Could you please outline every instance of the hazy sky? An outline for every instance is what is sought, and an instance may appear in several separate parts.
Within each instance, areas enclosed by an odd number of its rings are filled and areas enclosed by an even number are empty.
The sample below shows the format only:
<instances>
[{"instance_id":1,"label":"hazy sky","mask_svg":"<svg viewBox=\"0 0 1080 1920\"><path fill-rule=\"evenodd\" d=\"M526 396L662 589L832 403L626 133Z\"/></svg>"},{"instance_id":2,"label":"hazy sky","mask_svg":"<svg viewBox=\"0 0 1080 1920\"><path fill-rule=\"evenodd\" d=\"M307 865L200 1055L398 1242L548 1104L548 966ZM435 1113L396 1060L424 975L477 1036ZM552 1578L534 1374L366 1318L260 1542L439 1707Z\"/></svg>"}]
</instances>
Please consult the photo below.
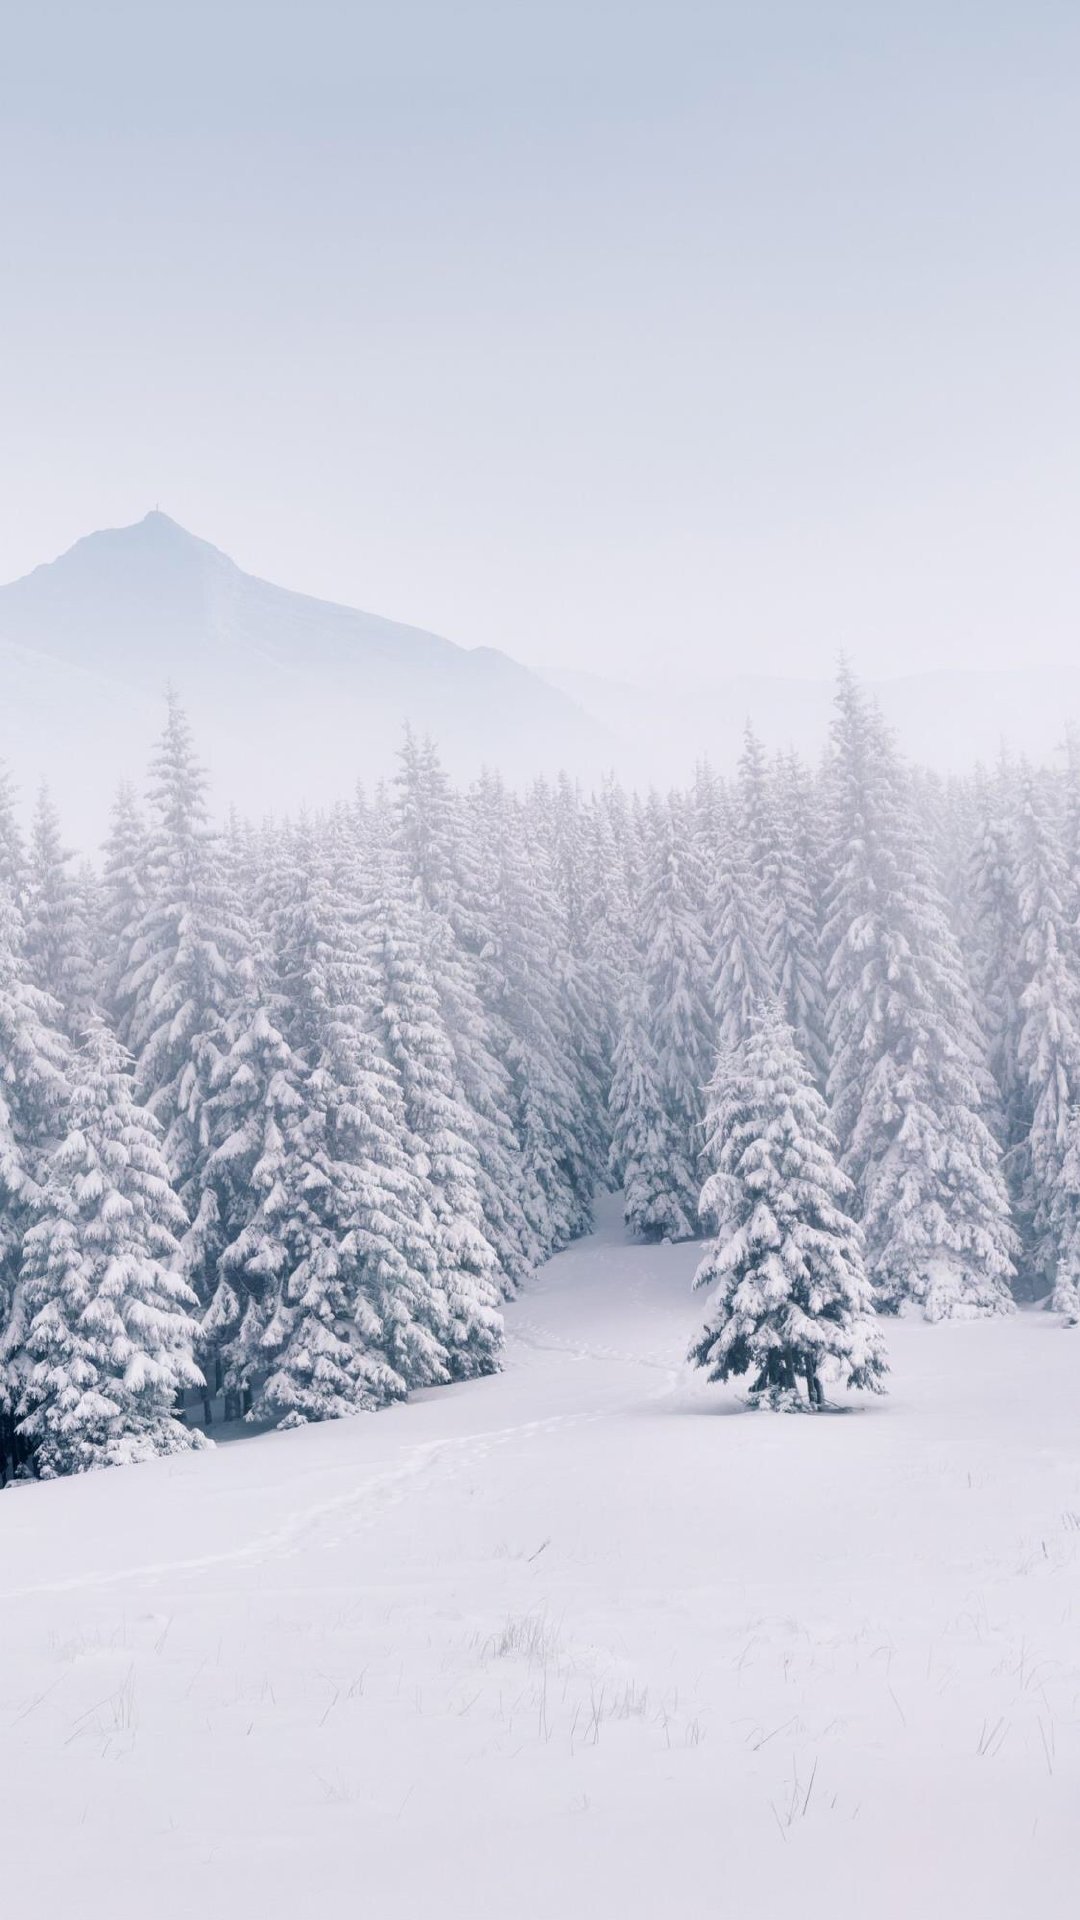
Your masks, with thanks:
<instances>
[{"instance_id":1,"label":"hazy sky","mask_svg":"<svg viewBox=\"0 0 1080 1920\"><path fill-rule=\"evenodd\" d=\"M94 527L136 519L155 503L256 573L545 664L695 677L732 671L827 672L841 644L866 671L1074 656L1080 595L1080 15L1076 0L707 0L441 0L260 0L0 1L0 579L24 572Z\"/></svg>"}]
</instances>

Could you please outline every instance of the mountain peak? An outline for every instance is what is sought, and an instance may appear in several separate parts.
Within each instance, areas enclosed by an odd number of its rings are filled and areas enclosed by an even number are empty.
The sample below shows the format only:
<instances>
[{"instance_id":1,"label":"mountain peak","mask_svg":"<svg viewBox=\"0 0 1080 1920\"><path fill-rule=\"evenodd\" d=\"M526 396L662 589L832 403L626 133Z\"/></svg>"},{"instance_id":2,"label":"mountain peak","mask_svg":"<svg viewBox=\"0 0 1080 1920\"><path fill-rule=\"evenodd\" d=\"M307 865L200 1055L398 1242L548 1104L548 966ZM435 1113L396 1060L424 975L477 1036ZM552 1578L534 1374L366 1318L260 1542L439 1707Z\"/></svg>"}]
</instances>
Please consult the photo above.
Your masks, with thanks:
<instances>
[{"instance_id":1,"label":"mountain peak","mask_svg":"<svg viewBox=\"0 0 1080 1920\"><path fill-rule=\"evenodd\" d=\"M220 561L227 561L227 556L209 542L191 532L155 506L140 520L121 527L102 529L86 536L60 557L61 561L83 548L108 546L123 551L149 551L175 554L186 551L192 554L213 555Z\"/></svg>"},{"instance_id":2,"label":"mountain peak","mask_svg":"<svg viewBox=\"0 0 1080 1920\"><path fill-rule=\"evenodd\" d=\"M156 506L144 515L141 521L118 531L135 532L142 530L152 534L166 533L172 536L178 536L193 541L196 537Z\"/></svg>"}]
</instances>

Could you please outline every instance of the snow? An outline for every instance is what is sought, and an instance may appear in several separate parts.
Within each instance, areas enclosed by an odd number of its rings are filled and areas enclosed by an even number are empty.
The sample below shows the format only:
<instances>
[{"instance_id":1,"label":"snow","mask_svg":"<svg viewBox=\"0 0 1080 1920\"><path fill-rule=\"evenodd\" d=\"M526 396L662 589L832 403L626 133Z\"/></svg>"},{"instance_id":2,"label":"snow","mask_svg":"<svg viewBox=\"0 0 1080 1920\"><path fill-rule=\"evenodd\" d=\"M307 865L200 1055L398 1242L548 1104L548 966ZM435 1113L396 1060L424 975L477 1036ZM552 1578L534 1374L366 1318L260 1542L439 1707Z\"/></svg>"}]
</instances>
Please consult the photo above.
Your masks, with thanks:
<instances>
[{"instance_id":1,"label":"snow","mask_svg":"<svg viewBox=\"0 0 1080 1920\"><path fill-rule=\"evenodd\" d=\"M796 1419L744 1411L736 1391L710 1385L683 1363L706 1306L690 1289L700 1247L627 1245L615 1198L602 1204L599 1231L548 1263L509 1312L504 1373L418 1396L408 1407L12 1492L0 1500L0 1600L8 1654L0 1684L5 1910L47 1916L356 1913L548 1920L553 1916L912 1915L1063 1916L1075 1910L1080 1733L1080 1339L1044 1312L971 1323L890 1322L890 1398L852 1401L849 1415Z\"/></svg>"}]
</instances>

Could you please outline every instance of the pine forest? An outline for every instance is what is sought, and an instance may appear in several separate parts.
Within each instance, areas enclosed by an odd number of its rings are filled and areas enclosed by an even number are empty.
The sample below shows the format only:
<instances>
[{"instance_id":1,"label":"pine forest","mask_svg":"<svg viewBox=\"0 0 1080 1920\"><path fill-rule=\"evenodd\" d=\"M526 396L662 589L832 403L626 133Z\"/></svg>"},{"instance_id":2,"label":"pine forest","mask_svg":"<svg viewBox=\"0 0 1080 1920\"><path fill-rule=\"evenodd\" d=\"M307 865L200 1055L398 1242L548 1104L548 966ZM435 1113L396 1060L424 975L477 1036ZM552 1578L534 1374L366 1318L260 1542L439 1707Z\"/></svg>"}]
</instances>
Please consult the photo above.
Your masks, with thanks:
<instances>
[{"instance_id":1,"label":"pine forest","mask_svg":"<svg viewBox=\"0 0 1080 1920\"><path fill-rule=\"evenodd\" d=\"M0 794L0 1449L4 1477L51 1477L202 1445L224 1420L285 1427L369 1410L500 1367L501 1308L538 1264L587 1229L596 1192L622 1189L628 1230L641 1240L701 1240L702 1332L689 1357L720 1379L739 1377L753 1405L821 1407L831 1382L880 1389L890 1315L976 1318L1043 1303L1068 1327L1080 1319L1080 746L1066 742L1058 766L1001 762L948 783L904 762L868 696L842 671L829 747L818 766L766 754L750 729L733 775L692 766L680 791L637 795L611 781L588 793L562 777L517 793L493 775L455 791L432 744L405 733L394 782L307 819L213 822L197 743L174 699L142 793L118 792L109 839L94 862L77 864L45 790L24 834L10 784Z\"/></svg>"}]
</instances>

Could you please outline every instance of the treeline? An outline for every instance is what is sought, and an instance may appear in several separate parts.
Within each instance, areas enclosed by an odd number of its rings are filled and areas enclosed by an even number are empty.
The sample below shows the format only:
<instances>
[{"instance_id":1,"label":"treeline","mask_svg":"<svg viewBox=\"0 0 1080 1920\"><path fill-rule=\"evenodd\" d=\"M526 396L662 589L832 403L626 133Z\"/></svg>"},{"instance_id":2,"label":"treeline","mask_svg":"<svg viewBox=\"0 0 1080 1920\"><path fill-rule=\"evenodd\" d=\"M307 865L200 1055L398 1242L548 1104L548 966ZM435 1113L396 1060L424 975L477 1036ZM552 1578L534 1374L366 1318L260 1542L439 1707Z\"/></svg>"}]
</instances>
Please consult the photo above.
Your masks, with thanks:
<instances>
[{"instance_id":1,"label":"treeline","mask_svg":"<svg viewBox=\"0 0 1080 1920\"><path fill-rule=\"evenodd\" d=\"M324 817L215 830L186 717L173 702L143 808L123 791L99 866L75 872L45 795L24 847L9 794L0 801L0 1439L5 1472L61 1473L191 1445L198 1435L178 1404L220 1384L230 1413L294 1423L385 1405L415 1387L473 1377L498 1365L501 1305L532 1267L586 1228L597 1185L624 1184L628 1226L645 1237L684 1237L724 1225L719 1118L757 1056L786 1061L790 1042L809 1079L809 1152L823 1127L836 1137L878 1309L915 1300L930 1317L1007 1311L1018 1293L1077 1317L1080 1261L1080 772L1010 766L947 786L905 766L871 704L843 675L831 748L821 768L765 756L751 734L732 781L700 768L684 792L638 799L611 783L587 797L563 777L518 796L493 777L454 791L431 745L406 737L395 782Z\"/></svg>"}]
</instances>

